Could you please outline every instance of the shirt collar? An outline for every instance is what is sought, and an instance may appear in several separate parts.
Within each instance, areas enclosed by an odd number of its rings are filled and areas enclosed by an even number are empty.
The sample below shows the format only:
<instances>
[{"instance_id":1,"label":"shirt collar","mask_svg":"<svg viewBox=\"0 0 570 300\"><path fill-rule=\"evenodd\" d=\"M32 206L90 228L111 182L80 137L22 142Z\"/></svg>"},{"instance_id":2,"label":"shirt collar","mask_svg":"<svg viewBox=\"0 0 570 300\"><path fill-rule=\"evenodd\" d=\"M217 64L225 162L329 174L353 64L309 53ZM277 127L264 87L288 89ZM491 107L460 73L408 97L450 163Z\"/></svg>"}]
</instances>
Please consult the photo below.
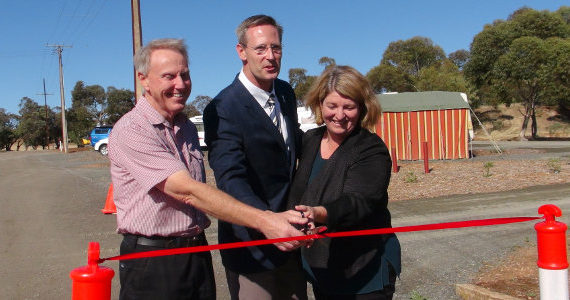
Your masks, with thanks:
<instances>
[{"instance_id":1,"label":"shirt collar","mask_svg":"<svg viewBox=\"0 0 570 300\"><path fill-rule=\"evenodd\" d=\"M157 111L152 106L143 95L137 102L136 106L140 109L142 113L146 115L150 123L154 125L163 124L168 127L172 127L179 122L182 117L183 119L183 115L184 114L180 113L175 116L173 120L174 124L172 124Z\"/></svg>"},{"instance_id":2,"label":"shirt collar","mask_svg":"<svg viewBox=\"0 0 570 300\"><path fill-rule=\"evenodd\" d=\"M265 106L270 94L272 94L276 95L275 92L274 85L273 83L272 91L268 92L254 85L245 75L242 68L238 76L238 78L248 91L262 107L266 107Z\"/></svg>"}]
</instances>

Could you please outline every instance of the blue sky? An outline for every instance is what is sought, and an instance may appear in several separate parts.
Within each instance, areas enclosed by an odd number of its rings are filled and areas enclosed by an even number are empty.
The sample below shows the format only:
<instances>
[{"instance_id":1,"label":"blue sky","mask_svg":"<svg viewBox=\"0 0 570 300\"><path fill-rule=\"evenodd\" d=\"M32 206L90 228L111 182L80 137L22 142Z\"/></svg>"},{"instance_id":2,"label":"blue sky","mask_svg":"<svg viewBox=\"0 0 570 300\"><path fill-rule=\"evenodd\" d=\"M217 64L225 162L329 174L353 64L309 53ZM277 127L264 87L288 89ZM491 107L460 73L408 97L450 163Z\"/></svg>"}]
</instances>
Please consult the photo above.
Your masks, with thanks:
<instances>
[{"instance_id":1,"label":"blue sky","mask_svg":"<svg viewBox=\"0 0 570 300\"><path fill-rule=\"evenodd\" d=\"M459 49L468 49L473 38L483 27L497 19L505 19L516 9L526 6L539 10L556 10L563 5L568 5L568 1L540 0L421 1L417 0L401 1L360 0L348 1L329 0L301 1L255 1L141 0L141 14L143 42L165 37L184 38L189 48L190 65L193 87L189 102L199 95L213 96L231 82L241 66L235 51L235 28L246 17L259 13L272 15L284 28L284 51L280 79L288 80L289 68L306 68L308 75L317 75L323 70L317 60L324 56L333 57L338 64L351 65L364 74L380 62L382 54L390 42L418 36L429 37L448 54ZM82 80L87 85L111 86L133 90L132 44L130 0L22 0L18 1L4 1L0 10L0 65L2 69L0 76L1 88L0 107L17 114L21 97L28 97L43 105L44 101L42 79L46 80L47 103L52 108L60 105L58 58L46 44L62 44L72 46L63 50L66 107L70 108L71 98L70 92L77 81Z\"/></svg>"}]
</instances>

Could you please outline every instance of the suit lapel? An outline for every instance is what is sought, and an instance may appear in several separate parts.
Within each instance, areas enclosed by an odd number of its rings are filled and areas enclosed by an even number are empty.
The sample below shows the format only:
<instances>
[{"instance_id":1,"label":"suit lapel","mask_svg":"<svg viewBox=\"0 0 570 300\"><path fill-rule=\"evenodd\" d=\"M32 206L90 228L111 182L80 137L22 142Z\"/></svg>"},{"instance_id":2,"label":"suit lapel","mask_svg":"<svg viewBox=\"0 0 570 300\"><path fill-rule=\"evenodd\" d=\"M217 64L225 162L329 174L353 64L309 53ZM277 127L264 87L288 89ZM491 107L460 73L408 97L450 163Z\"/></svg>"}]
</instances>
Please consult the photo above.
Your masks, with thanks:
<instances>
[{"instance_id":1,"label":"suit lapel","mask_svg":"<svg viewBox=\"0 0 570 300\"><path fill-rule=\"evenodd\" d=\"M263 108L259 104L255 98L249 92L237 77L234 81L234 85L238 90L238 94L242 95L244 108L248 115L249 119L256 123L261 123L261 128L257 130L264 130L273 138L279 141L280 144L284 151L286 148L285 143L282 136L269 117ZM277 95L278 100L281 104L282 99L282 95Z\"/></svg>"},{"instance_id":2,"label":"suit lapel","mask_svg":"<svg viewBox=\"0 0 570 300\"><path fill-rule=\"evenodd\" d=\"M290 104L289 102L290 100L286 98L285 94L282 90L280 85L279 85L277 79L274 84L275 84L275 92L281 108L281 112L285 120L286 124L286 129L290 137L293 136L294 132L293 128L295 124L294 123L291 117L290 112Z\"/></svg>"},{"instance_id":3,"label":"suit lapel","mask_svg":"<svg viewBox=\"0 0 570 300\"><path fill-rule=\"evenodd\" d=\"M286 94L282 89L282 87L277 79L274 82L275 87L274 88L279 104L281 108L281 113L285 121L285 129L286 129L289 142L289 147L290 151L288 151L289 156L290 168L290 177L292 178L293 174L295 170L296 160L296 133L295 129L297 125L295 120L297 119L290 115L293 113L296 114L296 109L291 112L291 107L297 107L290 102L296 99L287 99ZM284 142L282 144L287 150L287 147L282 137L280 140Z\"/></svg>"}]
</instances>

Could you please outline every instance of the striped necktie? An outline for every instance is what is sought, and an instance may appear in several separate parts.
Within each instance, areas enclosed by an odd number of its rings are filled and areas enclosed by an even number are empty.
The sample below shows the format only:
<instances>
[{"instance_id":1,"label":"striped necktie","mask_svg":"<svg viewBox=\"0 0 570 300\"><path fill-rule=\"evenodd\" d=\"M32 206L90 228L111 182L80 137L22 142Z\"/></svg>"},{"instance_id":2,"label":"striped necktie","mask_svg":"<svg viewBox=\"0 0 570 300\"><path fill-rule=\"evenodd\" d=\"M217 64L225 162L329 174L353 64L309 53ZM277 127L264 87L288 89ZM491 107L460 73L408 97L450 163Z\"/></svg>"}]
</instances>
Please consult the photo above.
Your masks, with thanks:
<instances>
[{"instance_id":1,"label":"striped necktie","mask_svg":"<svg viewBox=\"0 0 570 300\"><path fill-rule=\"evenodd\" d=\"M275 96L274 94L270 94L267 104L269 108L270 113L269 116L273 123L277 128L280 134L282 133L281 130L280 121L279 114L280 116L279 108L275 103Z\"/></svg>"}]
</instances>

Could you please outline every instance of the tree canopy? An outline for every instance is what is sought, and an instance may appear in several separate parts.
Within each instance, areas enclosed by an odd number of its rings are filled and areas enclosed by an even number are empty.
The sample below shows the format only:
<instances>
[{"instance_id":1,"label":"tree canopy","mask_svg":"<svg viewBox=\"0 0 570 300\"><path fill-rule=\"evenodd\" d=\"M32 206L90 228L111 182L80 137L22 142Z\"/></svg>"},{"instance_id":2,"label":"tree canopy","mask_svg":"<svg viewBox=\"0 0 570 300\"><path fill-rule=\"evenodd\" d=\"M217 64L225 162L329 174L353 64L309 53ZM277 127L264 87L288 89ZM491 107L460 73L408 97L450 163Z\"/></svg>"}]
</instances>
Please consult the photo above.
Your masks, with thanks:
<instances>
[{"instance_id":1,"label":"tree canopy","mask_svg":"<svg viewBox=\"0 0 570 300\"><path fill-rule=\"evenodd\" d=\"M7 113L4 108L0 108L0 149L4 149L8 152L15 141L17 137L15 131L17 120L17 116L13 114Z\"/></svg>"},{"instance_id":2,"label":"tree canopy","mask_svg":"<svg viewBox=\"0 0 570 300\"><path fill-rule=\"evenodd\" d=\"M406 73L394 66L386 64L381 64L372 68L366 75L373 89L376 93L389 92L395 91L400 92L412 92L417 91L410 75Z\"/></svg>"},{"instance_id":3,"label":"tree canopy","mask_svg":"<svg viewBox=\"0 0 570 300\"><path fill-rule=\"evenodd\" d=\"M111 86L107 88L107 91L99 85L85 85L83 81L78 81L71 92L72 96L72 107L66 112L68 123L68 130L69 138L80 146L83 138L86 138L93 127L104 125L113 125L123 115L134 107L134 92L124 89L117 89Z\"/></svg>"},{"instance_id":4,"label":"tree canopy","mask_svg":"<svg viewBox=\"0 0 570 300\"><path fill-rule=\"evenodd\" d=\"M432 40L426 37L417 36L410 39L391 42L385 51L380 64L393 66L411 76L418 76L421 69L439 63L446 58L444 51L440 46L434 44Z\"/></svg>"},{"instance_id":5,"label":"tree canopy","mask_svg":"<svg viewBox=\"0 0 570 300\"><path fill-rule=\"evenodd\" d=\"M107 100L106 111L106 115L107 119L104 122L108 124L115 124L120 118L134 107L134 92L126 89L118 89L112 86L107 88L106 96Z\"/></svg>"},{"instance_id":6,"label":"tree canopy","mask_svg":"<svg viewBox=\"0 0 570 300\"><path fill-rule=\"evenodd\" d=\"M19 107L20 117L18 121L18 125L15 131L16 136L20 138L27 147L31 147L35 149L40 145L46 148L47 143L45 111L45 107L38 105L38 103L27 97L23 97L20 102ZM47 122L48 122L47 126L49 127L53 126L54 119L48 119ZM51 114L53 118L53 113L51 113Z\"/></svg>"},{"instance_id":7,"label":"tree canopy","mask_svg":"<svg viewBox=\"0 0 570 300\"><path fill-rule=\"evenodd\" d=\"M529 120L532 120L532 136L536 138L537 128L535 110L538 105L559 103L563 104L568 101L568 78L570 74L567 50L570 34L570 26L558 12L538 11L527 8L521 8L513 13L506 21L498 20L491 24L484 27L483 31L476 35L471 45L470 59L465 65L465 75L477 90L477 93L489 103L506 103L519 102L523 104L524 109L522 113L524 118L519 137L524 140L525 133Z\"/></svg>"},{"instance_id":8,"label":"tree canopy","mask_svg":"<svg viewBox=\"0 0 570 300\"><path fill-rule=\"evenodd\" d=\"M372 68L366 75L376 93L391 92L410 92L436 90L441 91L454 91L467 92L467 86L463 80L462 67L469 58L469 53L465 50L459 50L451 54L449 60L445 55L443 49L428 38L416 36L410 39L396 41L389 44L379 65Z\"/></svg>"},{"instance_id":9,"label":"tree canopy","mask_svg":"<svg viewBox=\"0 0 570 300\"><path fill-rule=\"evenodd\" d=\"M211 102L212 98L208 96L204 95L199 95L195 97L195 98L190 104L190 106L192 106L198 111L198 115L201 115L206 106Z\"/></svg>"},{"instance_id":10,"label":"tree canopy","mask_svg":"<svg viewBox=\"0 0 570 300\"><path fill-rule=\"evenodd\" d=\"M294 90L297 100L297 105L300 106L303 104L303 100L317 76L311 76L306 74L308 70L301 68L293 68L289 70L289 82ZM320 58L322 59L318 61L320 61L324 58Z\"/></svg>"},{"instance_id":11,"label":"tree canopy","mask_svg":"<svg viewBox=\"0 0 570 300\"><path fill-rule=\"evenodd\" d=\"M462 70L465 64L466 64L470 57L470 52L464 49L461 49L451 53L448 55L448 59L452 62L461 70Z\"/></svg>"}]
</instances>

